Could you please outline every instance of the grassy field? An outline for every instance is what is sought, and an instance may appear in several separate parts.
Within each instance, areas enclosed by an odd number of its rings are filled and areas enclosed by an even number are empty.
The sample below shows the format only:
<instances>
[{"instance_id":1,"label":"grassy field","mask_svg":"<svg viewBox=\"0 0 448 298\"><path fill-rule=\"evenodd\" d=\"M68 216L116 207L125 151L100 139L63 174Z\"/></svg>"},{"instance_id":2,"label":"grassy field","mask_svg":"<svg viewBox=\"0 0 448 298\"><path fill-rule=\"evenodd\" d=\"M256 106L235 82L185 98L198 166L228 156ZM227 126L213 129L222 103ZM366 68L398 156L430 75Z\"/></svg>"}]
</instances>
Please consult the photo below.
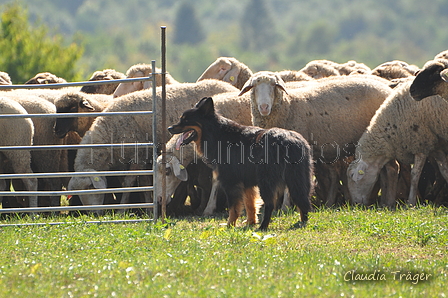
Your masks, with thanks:
<instances>
[{"instance_id":1,"label":"grassy field","mask_svg":"<svg viewBox=\"0 0 448 298\"><path fill-rule=\"evenodd\" d=\"M308 227L301 229L289 230L290 226L298 220L298 213L276 214L268 232L260 232L242 225L234 229L223 226L226 221L225 215L212 218L193 217L181 219L168 219L166 223L86 224L89 217L56 217L44 219L8 219L0 223L47 222L64 221L64 225L24 226L1 227L0 297L299 297L446 297L448 290L448 210L442 208L422 207L391 212L384 210L365 210L354 208L324 209L311 213ZM129 218L125 216L108 216L99 220Z\"/></svg>"}]
</instances>

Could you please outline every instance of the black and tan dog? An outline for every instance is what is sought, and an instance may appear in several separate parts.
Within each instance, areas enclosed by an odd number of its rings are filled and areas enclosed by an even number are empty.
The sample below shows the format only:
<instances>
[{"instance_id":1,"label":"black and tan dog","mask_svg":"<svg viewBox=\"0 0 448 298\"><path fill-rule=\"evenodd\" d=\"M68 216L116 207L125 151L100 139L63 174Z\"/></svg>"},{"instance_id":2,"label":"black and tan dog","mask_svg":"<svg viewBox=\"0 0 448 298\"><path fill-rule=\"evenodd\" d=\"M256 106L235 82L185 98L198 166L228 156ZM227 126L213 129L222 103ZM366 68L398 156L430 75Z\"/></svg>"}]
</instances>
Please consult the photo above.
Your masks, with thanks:
<instances>
[{"instance_id":1,"label":"black and tan dog","mask_svg":"<svg viewBox=\"0 0 448 298\"><path fill-rule=\"evenodd\" d=\"M263 220L260 226L261 231L267 229L276 203L277 193L287 187L293 203L300 209L301 219L295 226L301 226L306 224L311 207L310 200L312 189L312 183L313 167L310 147L305 139L297 132L278 128L264 129L258 127L241 125L216 113L212 98L208 97L199 101L194 108L185 111L180 119L179 123L168 128L169 132L173 134L183 133L178 142L185 144L196 142L196 149L203 159L217 171L219 181L227 196L229 209L228 225L234 225L242 209L243 197L249 224L256 224L255 199L257 195L256 187L257 185L265 207Z\"/></svg>"}]
</instances>

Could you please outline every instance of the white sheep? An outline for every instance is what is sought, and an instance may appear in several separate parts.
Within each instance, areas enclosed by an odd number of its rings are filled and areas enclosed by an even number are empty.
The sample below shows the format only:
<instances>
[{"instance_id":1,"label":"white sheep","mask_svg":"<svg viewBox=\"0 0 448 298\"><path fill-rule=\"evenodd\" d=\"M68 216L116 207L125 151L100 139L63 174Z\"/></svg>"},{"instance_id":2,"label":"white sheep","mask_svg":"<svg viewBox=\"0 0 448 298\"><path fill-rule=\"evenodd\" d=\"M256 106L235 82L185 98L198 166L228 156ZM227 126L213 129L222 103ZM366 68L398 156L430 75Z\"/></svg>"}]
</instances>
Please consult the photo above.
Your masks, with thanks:
<instances>
[{"instance_id":1,"label":"white sheep","mask_svg":"<svg viewBox=\"0 0 448 298\"><path fill-rule=\"evenodd\" d=\"M278 127L298 131L314 148L314 157L317 162L329 163L335 177L334 163L354 153L354 146L369 123L370 119L387 96L392 92L387 85L366 76L347 76L322 79L312 83L308 86L296 89L286 89L286 85L275 73L263 71L254 74L243 88L240 95L251 90L251 107L253 124L263 128ZM326 198L326 205L333 205L335 201L337 182L333 179L330 189Z\"/></svg>"},{"instance_id":2,"label":"white sheep","mask_svg":"<svg viewBox=\"0 0 448 298\"><path fill-rule=\"evenodd\" d=\"M307 63L300 71L305 73L311 77L315 79L320 79L326 77L334 76L349 75L355 73L367 74L371 71L369 67L363 63L359 63L353 60L347 61L346 63L340 64L336 62L328 60L314 60Z\"/></svg>"},{"instance_id":3,"label":"white sheep","mask_svg":"<svg viewBox=\"0 0 448 298\"><path fill-rule=\"evenodd\" d=\"M137 115L126 115L113 117L97 117L90 129L82 139L81 144L102 143L144 143L152 141L152 117ZM79 149L75 161L75 171L94 171L114 169L145 168L152 167L152 149L148 148L136 149L137 148L118 150L113 150L106 148L98 148L94 149ZM183 111L193 106L199 98L225 92L238 92L236 88L225 82L214 80L205 80L197 83L188 83L168 85L166 91L166 119L167 125L175 123ZM126 111L152 111L152 90L141 90L118 98L103 112ZM106 183L104 177L95 177L89 178L73 177L69 184L69 189L88 189L94 187L104 187ZM89 196L80 196L84 205L102 204L104 195L91 195ZM161 116L161 90L157 90L157 118ZM166 127L162 129L160 119L157 128L157 135L159 136L166 131Z\"/></svg>"},{"instance_id":4,"label":"white sheep","mask_svg":"<svg viewBox=\"0 0 448 298\"><path fill-rule=\"evenodd\" d=\"M51 73L47 72L43 72L37 74L24 83L27 84L50 84L63 83L67 83L67 81L65 79L58 77L55 75Z\"/></svg>"},{"instance_id":5,"label":"white sheep","mask_svg":"<svg viewBox=\"0 0 448 298\"><path fill-rule=\"evenodd\" d=\"M12 82L8 73L0 71L0 85L12 85Z\"/></svg>"},{"instance_id":6,"label":"white sheep","mask_svg":"<svg viewBox=\"0 0 448 298\"><path fill-rule=\"evenodd\" d=\"M443 50L445 51L442 51L435 55L434 60L441 59L448 59L448 50Z\"/></svg>"},{"instance_id":7,"label":"white sheep","mask_svg":"<svg viewBox=\"0 0 448 298\"><path fill-rule=\"evenodd\" d=\"M137 91L152 88L152 80L147 80L149 81L144 81L128 83L120 83L114 92L113 95L114 98ZM132 78L147 77L151 76L152 72L152 65L148 64L137 64L132 66L127 70L126 74L126 78ZM155 69L156 76L156 86L162 86L162 80L161 69L157 68ZM165 78L165 82L167 85L180 83L172 77L169 73L166 73Z\"/></svg>"},{"instance_id":8,"label":"white sheep","mask_svg":"<svg viewBox=\"0 0 448 298\"><path fill-rule=\"evenodd\" d=\"M32 121L28 118L20 118L4 119L0 118L0 146L31 146L33 142L34 128ZM14 151L6 150L1 152L6 159L7 160L1 160L1 172L4 173L11 171L18 174L33 173L31 166L31 156L30 151L24 150L16 150ZM27 112L20 104L13 100L2 96L0 99L0 114L28 114ZM23 178L22 181L27 191L37 191L38 183L36 178ZM38 201L37 196L29 196L29 207L38 207ZM4 188L9 188L5 182L5 180L0 180L2 185L1 190L7 190ZM12 170L7 169L8 165Z\"/></svg>"},{"instance_id":9,"label":"white sheep","mask_svg":"<svg viewBox=\"0 0 448 298\"><path fill-rule=\"evenodd\" d=\"M409 65L409 64L403 61L397 60L387 62L383 63L372 69L371 74L390 80L399 79L403 78L414 77L417 71L419 70L417 66L413 65Z\"/></svg>"},{"instance_id":10,"label":"white sheep","mask_svg":"<svg viewBox=\"0 0 448 298\"><path fill-rule=\"evenodd\" d=\"M291 82L295 82L310 81L314 80L313 78L304 72L302 71L287 70L283 70L283 71L276 72L282 80L286 83Z\"/></svg>"},{"instance_id":11,"label":"white sheep","mask_svg":"<svg viewBox=\"0 0 448 298\"><path fill-rule=\"evenodd\" d=\"M197 82L206 79L213 79L222 80L231 84L237 88L241 90L245 83L253 74L249 67L244 64L233 57L219 57L206 69L198 79Z\"/></svg>"},{"instance_id":12,"label":"white sheep","mask_svg":"<svg viewBox=\"0 0 448 298\"><path fill-rule=\"evenodd\" d=\"M120 83L110 83L112 84L93 85L89 85L83 86L79 91L92 94L105 94L112 95L115 91L119 84ZM97 81L112 80L125 79L126 75L114 69L105 69L103 70L94 72L89 80L90 81Z\"/></svg>"},{"instance_id":13,"label":"white sheep","mask_svg":"<svg viewBox=\"0 0 448 298\"><path fill-rule=\"evenodd\" d=\"M324 77L335 76L339 76L340 74L337 68L339 65L338 63L328 60L314 60L309 62L300 70L300 71L315 79L319 79Z\"/></svg>"},{"instance_id":14,"label":"white sheep","mask_svg":"<svg viewBox=\"0 0 448 298\"><path fill-rule=\"evenodd\" d=\"M34 172L52 172L67 171L67 165L62 163L66 161L66 152L61 150L33 150L31 154L32 167ZM56 107L52 103L37 96L25 93L15 92L20 90L16 90L7 93L8 97L18 102L30 114L52 114L56 113ZM55 118L51 117L47 118L32 118L34 129L33 145L62 145L64 141L54 135L53 130ZM62 182L62 178L39 178L39 190L61 190ZM51 196L50 206L56 206L60 205L60 196ZM43 202L46 198L41 198L38 202Z\"/></svg>"},{"instance_id":15,"label":"white sheep","mask_svg":"<svg viewBox=\"0 0 448 298\"><path fill-rule=\"evenodd\" d=\"M448 103L438 96L432 96L420 102L414 100L409 92L412 80L398 87L386 100L377 111L366 131L362 136L356 149L357 160L351 163L347 171L349 182L348 186L354 202L365 204L371 192L373 185L378 178L380 171L386 163L396 160L405 164L413 164L411 172L411 182L408 203L412 205L416 205L417 186L421 171L427 157L431 155L436 159L442 174L447 173L447 165L444 152L440 151L446 148L439 147L441 140L448 140L448 127L442 120L448 111ZM384 203L389 207L395 207L396 170L389 168L389 190ZM443 175L448 182L448 175Z\"/></svg>"}]
</instances>

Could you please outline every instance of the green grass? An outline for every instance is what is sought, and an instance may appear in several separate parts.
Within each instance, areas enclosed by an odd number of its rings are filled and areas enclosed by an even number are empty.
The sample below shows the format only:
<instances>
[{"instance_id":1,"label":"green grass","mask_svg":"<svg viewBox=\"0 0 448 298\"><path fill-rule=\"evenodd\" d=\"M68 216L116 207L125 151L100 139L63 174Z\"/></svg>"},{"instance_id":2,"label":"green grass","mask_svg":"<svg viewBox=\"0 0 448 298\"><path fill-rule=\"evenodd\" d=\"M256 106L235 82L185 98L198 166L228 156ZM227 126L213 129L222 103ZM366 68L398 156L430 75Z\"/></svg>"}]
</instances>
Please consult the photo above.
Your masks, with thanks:
<instances>
[{"instance_id":1,"label":"green grass","mask_svg":"<svg viewBox=\"0 0 448 298\"><path fill-rule=\"evenodd\" d=\"M68 224L0 228L2 243L0 247L0 297L298 297L446 297L448 277L448 210L443 208L423 207L392 212L385 210L365 210L356 208L324 209L311 213L308 227L301 229L289 230L298 218L298 213L275 215L267 233L244 227L230 228L221 225L226 222L226 217L169 219L166 224L148 222L119 224L84 224L89 217L58 217L34 220L41 222L64 221ZM1 223L21 223L33 220L16 218L2 221ZM361 274L378 280L363 281L351 280ZM114 220L128 217L114 216Z\"/></svg>"}]
</instances>

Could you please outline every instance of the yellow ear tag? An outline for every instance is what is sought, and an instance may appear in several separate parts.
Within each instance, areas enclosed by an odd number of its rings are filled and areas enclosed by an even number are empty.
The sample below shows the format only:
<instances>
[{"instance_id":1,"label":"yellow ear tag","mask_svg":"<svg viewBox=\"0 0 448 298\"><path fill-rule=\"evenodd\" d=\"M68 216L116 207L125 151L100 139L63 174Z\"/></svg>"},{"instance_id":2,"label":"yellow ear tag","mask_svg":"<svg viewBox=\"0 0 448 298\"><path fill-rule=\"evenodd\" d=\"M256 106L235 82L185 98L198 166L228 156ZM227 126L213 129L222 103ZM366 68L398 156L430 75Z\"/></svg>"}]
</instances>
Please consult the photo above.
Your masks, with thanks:
<instances>
[{"instance_id":1,"label":"yellow ear tag","mask_svg":"<svg viewBox=\"0 0 448 298\"><path fill-rule=\"evenodd\" d=\"M235 77L234 76L230 76L230 78L229 78L232 83L235 79Z\"/></svg>"},{"instance_id":2,"label":"yellow ear tag","mask_svg":"<svg viewBox=\"0 0 448 298\"><path fill-rule=\"evenodd\" d=\"M186 168L182 165L179 165L180 169L184 169Z\"/></svg>"},{"instance_id":3,"label":"yellow ear tag","mask_svg":"<svg viewBox=\"0 0 448 298\"><path fill-rule=\"evenodd\" d=\"M366 173L362 170L360 170L358 172L360 175L364 175Z\"/></svg>"},{"instance_id":4,"label":"yellow ear tag","mask_svg":"<svg viewBox=\"0 0 448 298\"><path fill-rule=\"evenodd\" d=\"M100 180L100 178L98 177L94 177L94 181L96 182L99 182Z\"/></svg>"}]
</instances>

